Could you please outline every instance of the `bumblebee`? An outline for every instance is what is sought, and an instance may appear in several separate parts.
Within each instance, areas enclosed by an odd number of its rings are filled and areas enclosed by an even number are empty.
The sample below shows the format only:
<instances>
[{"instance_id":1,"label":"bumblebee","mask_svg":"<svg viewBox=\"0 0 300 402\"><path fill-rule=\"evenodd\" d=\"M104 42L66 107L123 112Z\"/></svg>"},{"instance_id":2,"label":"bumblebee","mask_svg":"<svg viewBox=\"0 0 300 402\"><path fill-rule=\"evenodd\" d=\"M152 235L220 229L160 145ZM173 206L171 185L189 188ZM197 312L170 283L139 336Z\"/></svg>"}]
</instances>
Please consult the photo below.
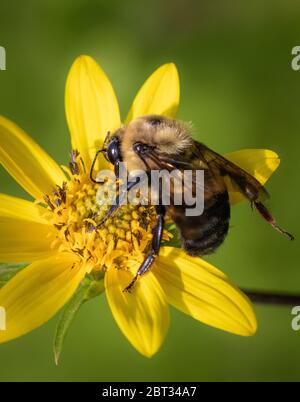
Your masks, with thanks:
<instances>
[{"instance_id":1,"label":"bumblebee","mask_svg":"<svg viewBox=\"0 0 300 402\"><path fill-rule=\"evenodd\" d=\"M153 238L149 254L139 268L134 279L125 290L130 290L137 278L146 273L150 268L159 252L166 214L175 222L180 234L182 247L187 254L194 256L203 256L214 252L224 241L229 229L230 213L230 208L228 188L228 180L248 199L252 207L276 230L290 239L295 239L292 235L278 226L274 218L263 203L268 196L266 189L252 176L241 168L206 146L192 138L190 126L178 120L156 115L148 115L136 119L128 124L121 127L114 134L108 134L103 148L96 153L90 172L91 181L96 181L93 177L93 171L99 154L103 152L105 156L114 166L117 178L120 163L125 162L128 173L138 170L144 171L148 174L154 170L180 171L191 170L195 172L199 170L204 170L204 211L197 216L189 216L186 212L188 207L184 202L180 205L173 204L171 196L169 205L164 205L162 201L156 206L157 222L153 232ZM105 220L112 216L119 207L124 194L119 194L116 203L109 209ZM136 181L128 181L127 191L136 186ZM192 182L192 186L196 186L196 182Z\"/></svg>"}]
</instances>

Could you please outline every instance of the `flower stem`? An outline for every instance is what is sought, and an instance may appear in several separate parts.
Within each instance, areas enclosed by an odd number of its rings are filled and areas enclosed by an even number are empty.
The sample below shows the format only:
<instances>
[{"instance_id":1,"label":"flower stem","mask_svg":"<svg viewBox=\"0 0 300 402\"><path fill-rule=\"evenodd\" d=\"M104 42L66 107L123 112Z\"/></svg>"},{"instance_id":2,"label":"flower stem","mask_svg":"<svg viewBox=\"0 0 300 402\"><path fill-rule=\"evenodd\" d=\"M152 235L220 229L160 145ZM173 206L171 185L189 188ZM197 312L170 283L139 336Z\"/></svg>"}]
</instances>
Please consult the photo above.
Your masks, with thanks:
<instances>
[{"instance_id":1,"label":"flower stem","mask_svg":"<svg viewBox=\"0 0 300 402\"><path fill-rule=\"evenodd\" d=\"M242 289L242 290L249 298L253 303L271 304L284 305L289 305L294 306L299 305L300 307L300 294L292 294L280 293L257 291L253 291Z\"/></svg>"}]
</instances>

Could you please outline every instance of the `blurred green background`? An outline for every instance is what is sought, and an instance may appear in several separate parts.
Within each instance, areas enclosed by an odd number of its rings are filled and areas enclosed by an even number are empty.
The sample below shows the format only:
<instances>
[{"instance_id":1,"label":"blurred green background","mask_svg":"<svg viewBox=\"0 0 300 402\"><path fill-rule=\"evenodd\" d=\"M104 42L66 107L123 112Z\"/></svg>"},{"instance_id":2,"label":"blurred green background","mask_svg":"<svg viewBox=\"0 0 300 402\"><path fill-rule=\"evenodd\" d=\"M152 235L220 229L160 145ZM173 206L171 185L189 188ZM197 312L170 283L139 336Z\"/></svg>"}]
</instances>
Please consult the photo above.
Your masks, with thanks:
<instances>
[{"instance_id":1,"label":"blurred green background","mask_svg":"<svg viewBox=\"0 0 300 402\"><path fill-rule=\"evenodd\" d=\"M174 61L180 70L182 91L180 118L193 122L199 139L221 153L246 148L269 148L279 152L282 165L267 186L272 195L270 205L279 222L297 236L294 244L274 231L244 204L234 208L230 235L221 249L209 259L241 286L257 289L300 292L299 245L299 210L300 198L299 179L300 115L300 73L291 69L291 49L300 43L300 2L291 0L241 1L154 0L150 1L50 0L21 2L13 0L0 3L0 45L7 49L7 71L0 71L0 113L14 120L60 162L66 162L70 148L64 113L64 82L73 58L83 53L93 55L113 81L124 116L136 91L147 76L163 62ZM300 380L300 332L291 331L291 308L256 306L260 329L255 337L245 339L207 327L172 309L172 323L169 334L160 352L150 360L142 357L127 342L115 324L105 299L101 296L82 308L68 336L59 368L55 366L52 351L52 342L56 319L30 334L0 347L0 380L62 381L199 380ZM6 173L0 170L1 192L28 197Z\"/></svg>"}]
</instances>

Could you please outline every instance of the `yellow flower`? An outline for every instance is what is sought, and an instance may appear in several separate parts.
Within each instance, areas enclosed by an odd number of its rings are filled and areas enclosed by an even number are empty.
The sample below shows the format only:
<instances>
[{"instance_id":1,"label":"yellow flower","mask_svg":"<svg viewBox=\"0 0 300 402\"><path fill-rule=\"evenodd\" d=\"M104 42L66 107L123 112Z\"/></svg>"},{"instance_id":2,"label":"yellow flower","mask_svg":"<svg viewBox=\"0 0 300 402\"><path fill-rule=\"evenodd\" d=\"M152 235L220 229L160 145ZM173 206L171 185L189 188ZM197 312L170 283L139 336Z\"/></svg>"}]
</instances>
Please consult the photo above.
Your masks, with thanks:
<instances>
[{"instance_id":1,"label":"yellow flower","mask_svg":"<svg viewBox=\"0 0 300 402\"><path fill-rule=\"evenodd\" d=\"M181 249L164 246L152 270L138 281L130 294L123 292L143 258L150 241L155 218L152 210L135 206L125 206L97 232L88 230L89 225L97 223L105 211L94 202L97 186L89 180L88 171L95 151L101 147L106 133L117 129L121 123L118 104L112 85L102 70L93 59L87 56L80 56L74 63L67 78L65 103L67 119L70 131L73 151L70 169L58 166L53 159L16 125L4 117L0 117L0 162L14 178L32 197L32 202L2 194L0 198L0 262L32 262L11 279L0 291L0 305L6 309L7 331L0 331L0 342L5 342L25 334L46 322L68 301L86 275L104 276L105 292L113 315L121 330L133 346L143 355L152 356L161 346L169 326L169 304L204 323L232 333L247 336L255 333L257 324L253 308L247 297L229 281L225 275L204 260L187 256ZM145 114L159 114L174 117L179 103L179 79L175 64L165 64L156 70L139 90L125 122ZM276 154L267 150L244 150L225 155L264 183L278 166L279 160ZM241 201L243 197L232 188L230 192L231 203ZM165 230L164 239L169 239L169 233ZM98 167L103 168L107 162L102 162Z\"/></svg>"}]
</instances>

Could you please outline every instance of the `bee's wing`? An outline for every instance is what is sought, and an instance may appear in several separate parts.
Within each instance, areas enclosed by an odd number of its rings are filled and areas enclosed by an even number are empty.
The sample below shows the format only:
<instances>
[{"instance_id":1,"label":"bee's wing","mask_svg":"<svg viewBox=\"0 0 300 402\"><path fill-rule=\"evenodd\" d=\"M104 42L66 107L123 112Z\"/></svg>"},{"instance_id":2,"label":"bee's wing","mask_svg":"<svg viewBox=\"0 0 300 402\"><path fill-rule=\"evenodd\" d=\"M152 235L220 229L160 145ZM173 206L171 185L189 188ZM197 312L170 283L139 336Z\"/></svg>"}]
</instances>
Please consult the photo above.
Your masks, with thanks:
<instances>
[{"instance_id":1,"label":"bee's wing","mask_svg":"<svg viewBox=\"0 0 300 402\"><path fill-rule=\"evenodd\" d=\"M228 177L238 188L241 192L251 203L251 204L268 223L277 231L292 240L294 239L293 235L280 227L278 225L275 219L262 202L264 199L269 197L268 193L261 183L260 183L251 175L244 170L217 153L208 148L202 144L195 142L196 153L198 154L200 159L204 160L209 166L213 168L217 167L224 178Z\"/></svg>"},{"instance_id":2,"label":"bee's wing","mask_svg":"<svg viewBox=\"0 0 300 402\"><path fill-rule=\"evenodd\" d=\"M241 168L221 155L202 144L195 141L194 144L194 161L196 161L197 157L213 171L217 170L219 174L225 178L225 184L226 182L226 178L230 179L232 186L242 193L245 197L251 201L262 200L270 197L267 191L260 182L251 175Z\"/></svg>"},{"instance_id":3,"label":"bee's wing","mask_svg":"<svg viewBox=\"0 0 300 402\"><path fill-rule=\"evenodd\" d=\"M187 152L187 153L183 159L173 158L166 156L158 156L153 153L153 161L155 158L158 168L171 170L176 169L183 171L186 170L192 170L194 171L202 169L206 172L205 177L206 177L205 182L209 181L209 185L205 185L205 191L207 194L226 189L227 185L226 181L230 180L233 188L242 193L249 201L261 201L270 197L267 191L260 182L244 170L221 155L212 150L201 143L194 141L193 145Z\"/></svg>"}]
</instances>

